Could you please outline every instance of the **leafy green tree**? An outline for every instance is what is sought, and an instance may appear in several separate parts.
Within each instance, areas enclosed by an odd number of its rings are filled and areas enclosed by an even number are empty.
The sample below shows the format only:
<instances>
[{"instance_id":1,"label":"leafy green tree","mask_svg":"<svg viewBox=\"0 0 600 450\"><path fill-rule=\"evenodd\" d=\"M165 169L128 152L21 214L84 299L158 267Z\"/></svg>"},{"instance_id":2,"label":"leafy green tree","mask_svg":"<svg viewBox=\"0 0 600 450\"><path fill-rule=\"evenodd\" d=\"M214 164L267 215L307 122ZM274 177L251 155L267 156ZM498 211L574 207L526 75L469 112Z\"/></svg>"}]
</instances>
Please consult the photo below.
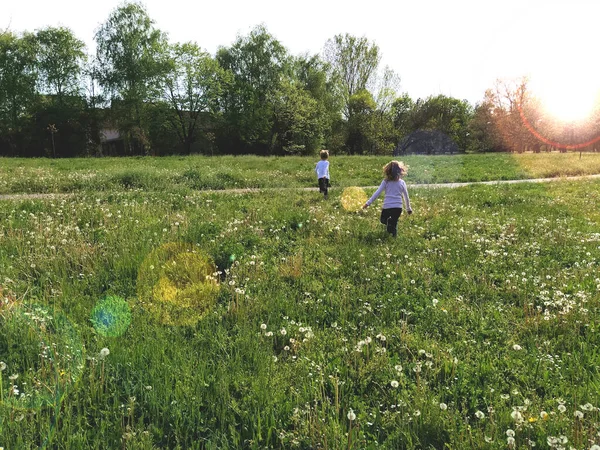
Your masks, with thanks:
<instances>
[{"instance_id":1,"label":"leafy green tree","mask_svg":"<svg viewBox=\"0 0 600 450\"><path fill-rule=\"evenodd\" d=\"M322 125L322 129L324 144L330 149L337 150L341 150L342 144L336 143L335 139L337 134L337 130L342 121L343 98L339 89L340 85L330 75L331 72L329 64L321 59L318 55L302 55L295 58L293 62L293 77L297 79L304 87L304 88L316 102L317 114Z\"/></svg>"},{"instance_id":2,"label":"leafy green tree","mask_svg":"<svg viewBox=\"0 0 600 450\"><path fill-rule=\"evenodd\" d=\"M86 57L84 43L75 37L70 29L62 27L57 28L48 27L36 32L35 36L36 46L37 66L39 73L39 84L43 93L54 95L61 101L65 95L79 95L81 90L81 75Z\"/></svg>"},{"instance_id":3,"label":"leafy green tree","mask_svg":"<svg viewBox=\"0 0 600 450\"><path fill-rule=\"evenodd\" d=\"M18 36L10 32L1 32L0 37L0 134L2 141L0 145L0 150L4 154L17 154L23 150L24 142L23 130L31 117L31 104L35 101L36 93L35 88L38 74L36 69L35 46L31 35Z\"/></svg>"},{"instance_id":4,"label":"leafy green tree","mask_svg":"<svg viewBox=\"0 0 600 450\"><path fill-rule=\"evenodd\" d=\"M323 113L324 109L319 107L318 101L296 80L288 78L281 81L274 105L274 140L275 148L279 153L288 154L312 154L320 147L323 141L323 133L326 125L326 121Z\"/></svg>"},{"instance_id":5,"label":"leafy green tree","mask_svg":"<svg viewBox=\"0 0 600 450\"><path fill-rule=\"evenodd\" d=\"M350 101L351 97L360 91L369 89L375 78L380 60L379 47L374 43L369 42L365 37L358 38L349 34L343 35L339 34L326 42L324 52L324 58L331 66L334 77L338 80L344 102L344 113L348 118L351 114Z\"/></svg>"},{"instance_id":6,"label":"leafy green tree","mask_svg":"<svg viewBox=\"0 0 600 450\"><path fill-rule=\"evenodd\" d=\"M40 95L34 105L34 123L29 132L33 141L31 145L37 148L42 154L56 156L75 156L85 148L90 140L89 122L83 97L82 72L86 58L84 43L75 37L71 30L63 27L48 27L37 31L32 37L36 58L36 68L38 72L38 87Z\"/></svg>"},{"instance_id":7,"label":"leafy green tree","mask_svg":"<svg viewBox=\"0 0 600 450\"><path fill-rule=\"evenodd\" d=\"M221 67L232 74L233 82L223 97L224 127L221 131L222 146L244 152L269 153L273 151L273 101L280 85L280 80L290 70L289 57L285 48L261 25L252 30L248 36L239 36L230 48L221 47L215 56Z\"/></svg>"},{"instance_id":8,"label":"leafy green tree","mask_svg":"<svg viewBox=\"0 0 600 450\"><path fill-rule=\"evenodd\" d=\"M450 97L439 95L422 100L420 99L414 104L412 114L412 123L413 131L420 130L434 130L439 131L450 137L457 146L464 151L470 147L470 134L469 125L473 117L473 107L465 100L461 100Z\"/></svg>"},{"instance_id":9,"label":"leafy green tree","mask_svg":"<svg viewBox=\"0 0 600 450\"><path fill-rule=\"evenodd\" d=\"M398 133L399 138L405 136L415 131L413 124L413 114L415 103L407 93L405 93L396 98L392 105L391 112L394 126Z\"/></svg>"},{"instance_id":10,"label":"leafy green tree","mask_svg":"<svg viewBox=\"0 0 600 450\"><path fill-rule=\"evenodd\" d=\"M346 149L351 154L373 153L374 143L373 137L374 133L374 117L376 109L376 104L371 93L364 88L351 96L349 100L349 118L347 124L347 130Z\"/></svg>"},{"instance_id":11,"label":"leafy green tree","mask_svg":"<svg viewBox=\"0 0 600 450\"><path fill-rule=\"evenodd\" d=\"M168 45L166 35L155 27L143 6L138 3L127 3L112 12L106 22L99 29L96 34L99 83L111 98L119 126L128 138L130 147L135 145L140 146L147 152L150 145L148 138L147 121L145 124L144 104L160 97L162 76L168 69L167 51Z\"/></svg>"},{"instance_id":12,"label":"leafy green tree","mask_svg":"<svg viewBox=\"0 0 600 450\"><path fill-rule=\"evenodd\" d=\"M164 74L164 99L173 109L175 113L169 116L169 122L185 149L186 153L190 153L192 145L196 140L201 117L210 119L219 112L220 104L220 99L227 85L231 80L231 73L224 70L208 53L204 52L194 43L175 44L170 47L170 70Z\"/></svg>"}]
</instances>

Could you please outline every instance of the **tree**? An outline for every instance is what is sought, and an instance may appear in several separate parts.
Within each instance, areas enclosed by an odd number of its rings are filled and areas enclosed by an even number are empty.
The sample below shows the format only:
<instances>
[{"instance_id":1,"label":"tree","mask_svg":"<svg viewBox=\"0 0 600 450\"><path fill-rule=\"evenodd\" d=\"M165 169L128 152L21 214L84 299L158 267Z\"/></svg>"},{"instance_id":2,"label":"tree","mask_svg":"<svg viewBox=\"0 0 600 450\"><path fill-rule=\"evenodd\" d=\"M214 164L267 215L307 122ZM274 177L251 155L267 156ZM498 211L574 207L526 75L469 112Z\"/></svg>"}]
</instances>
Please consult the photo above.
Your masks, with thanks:
<instances>
[{"instance_id":1,"label":"tree","mask_svg":"<svg viewBox=\"0 0 600 450\"><path fill-rule=\"evenodd\" d=\"M138 3L127 3L113 11L107 20L96 33L97 57L99 64L99 81L101 86L111 97L119 125L128 138L130 146L135 145L141 146L147 152L149 145L147 128L144 122L144 103L155 100L160 97L160 82L164 73L168 70L167 53L168 45L166 35L155 27L143 6Z\"/></svg>"},{"instance_id":2,"label":"tree","mask_svg":"<svg viewBox=\"0 0 600 450\"><path fill-rule=\"evenodd\" d=\"M527 107L527 103L529 99L528 81L525 77L517 80L497 80L493 89L486 91L485 98L485 103L490 105L492 121L502 141L502 147L511 151L523 152L529 145L534 144L533 137L527 129L521 118L521 111Z\"/></svg>"},{"instance_id":3,"label":"tree","mask_svg":"<svg viewBox=\"0 0 600 450\"><path fill-rule=\"evenodd\" d=\"M373 144L374 114L376 110L376 104L371 93L364 88L351 96L349 100L349 118L347 124L348 131L347 132L346 146L347 150L350 154L360 154L372 152Z\"/></svg>"},{"instance_id":4,"label":"tree","mask_svg":"<svg viewBox=\"0 0 600 450\"><path fill-rule=\"evenodd\" d=\"M22 150L23 135L21 133L27 121L31 116L31 111L29 107L35 99L36 93L35 89L37 76L34 46L31 34L20 37L10 32L1 32L0 37L0 135L4 136L0 145L3 154L15 154Z\"/></svg>"},{"instance_id":5,"label":"tree","mask_svg":"<svg viewBox=\"0 0 600 450\"><path fill-rule=\"evenodd\" d=\"M57 96L59 103L67 95L79 95L81 90L81 82L80 77L86 57L84 50L86 45L74 36L70 29L62 27L58 28L48 27L38 31L35 35L37 59L37 67L39 71L39 84L43 93Z\"/></svg>"},{"instance_id":6,"label":"tree","mask_svg":"<svg viewBox=\"0 0 600 450\"><path fill-rule=\"evenodd\" d=\"M407 93L404 93L393 102L391 112L394 126L400 137L405 136L415 131L416 131L413 125L413 111L415 107L415 103Z\"/></svg>"},{"instance_id":7,"label":"tree","mask_svg":"<svg viewBox=\"0 0 600 450\"><path fill-rule=\"evenodd\" d=\"M371 43L364 37L358 38L348 34L340 35L335 36L326 42L324 52L324 58L331 66L334 75L339 81L344 102L344 112L347 118L351 115L350 106L350 98L361 90L368 90L377 70L380 60L379 48L375 43Z\"/></svg>"},{"instance_id":8,"label":"tree","mask_svg":"<svg viewBox=\"0 0 600 450\"><path fill-rule=\"evenodd\" d=\"M225 93L223 106L225 123L225 127L221 134L223 145L244 152L270 153L273 149L273 101L279 88L281 79L290 69L290 60L286 49L262 26L258 26L245 37L239 36L232 46L228 48L223 47L218 50L216 58L222 68L230 72L233 78L233 83Z\"/></svg>"},{"instance_id":9,"label":"tree","mask_svg":"<svg viewBox=\"0 0 600 450\"><path fill-rule=\"evenodd\" d=\"M310 95L316 102L317 113L322 126L323 139L326 146L331 149L341 149L343 144L337 144L335 140L336 136L336 125L340 124L342 119L343 100L339 86L340 86L330 75L331 72L329 64L321 59L318 55L301 55L293 59L293 77L299 81Z\"/></svg>"},{"instance_id":10,"label":"tree","mask_svg":"<svg viewBox=\"0 0 600 450\"><path fill-rule=\"evenodd\" d=\"M320 108L317 100L310 95L297 80L286 78L281 83L274 104L274 146L277 151L284 154L313 154L323 142L323 134L326 124L322 108Z\"/></svg>"},{"instance_id":11,"label":"tree","mask_svg":"<svg viewBox=\"0 0 600 450\"><path fill-rule=\"evenodd\" d=\"M207 53L202 51L194 42L170 46L170 70L164 74L164 99L173 109L175 113L169 120L186 152L190 153L191 147L195 140L201 114L213 115L217 113L220 105L219 100L226 85L231 81L231 74L219 66L218 62Z\"/></svg>"}]
</instances>

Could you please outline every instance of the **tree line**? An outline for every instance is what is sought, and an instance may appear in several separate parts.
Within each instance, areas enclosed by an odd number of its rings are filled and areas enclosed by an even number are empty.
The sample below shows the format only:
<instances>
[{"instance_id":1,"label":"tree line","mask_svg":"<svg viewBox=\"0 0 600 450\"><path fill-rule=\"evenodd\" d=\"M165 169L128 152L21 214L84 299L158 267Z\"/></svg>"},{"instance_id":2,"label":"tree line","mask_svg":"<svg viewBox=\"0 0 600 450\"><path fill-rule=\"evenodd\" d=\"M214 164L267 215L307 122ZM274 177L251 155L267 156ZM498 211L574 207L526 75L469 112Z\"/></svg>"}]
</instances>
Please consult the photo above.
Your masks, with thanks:
<instances>
[{"instance_id":1,"label":"tree line","mask_svg":"<svg viewBox=\"0 0 600 450\"><path fill-rule=\"evenodd\" d=\"M262 24L211 55L194 42L172 43L149 16L142 3L126 3L114 10L95 33L96 55L87 55L85 45L66 27L49 27L33 32L17 33L7 30L0 33L0 156L43 156L58 157L120 155L214 154L307 155L326 147L333 152L353 154L389 154L395 150L433 153L441 151L439 146L411 147L407 137L420 130L433 130L450 138L458 152L546 150L575 148L594 149L593 137L600 132L597 112L584 123L566 125L545 113L539 101L528 91L526 78L514 82L498 81L478 104L441 95L415 100L399 92L400 77L389 68L380 68L381 52L377 45L366 38L341 33L326 41L322 54L293 56Z\"/></svg>"}]
</instances>

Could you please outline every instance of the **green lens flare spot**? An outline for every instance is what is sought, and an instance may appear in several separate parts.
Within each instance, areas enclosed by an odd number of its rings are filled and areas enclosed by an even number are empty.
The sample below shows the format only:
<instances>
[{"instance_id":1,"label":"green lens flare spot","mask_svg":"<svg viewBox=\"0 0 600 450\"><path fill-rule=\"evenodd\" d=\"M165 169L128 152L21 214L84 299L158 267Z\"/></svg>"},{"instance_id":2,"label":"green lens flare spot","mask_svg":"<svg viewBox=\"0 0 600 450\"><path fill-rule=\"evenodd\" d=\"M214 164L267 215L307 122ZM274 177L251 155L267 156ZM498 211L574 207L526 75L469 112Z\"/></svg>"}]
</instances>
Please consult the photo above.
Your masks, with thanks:
<instances>
[{"instance_id":1,"label":"green lens flare spot","mask_svg":"<svg viewBox=\"0 0 600 450\"><path fill-rule=\"evenodd\" d=\"M150 253L140 267L138 275L138 299L142 308L148 312L153 318L167 325L194 325L201 319L214 307L220 287L215 265L211 257L190 244L176 243L169 243L161 246Z\"/></svg>"},{"instance_id":2,"label":"green lens flare spot","mask_svg":"<svg viewBox=\"0 0 600 450\"><path fill-rule=\"evenodd\" d=\"M95 329L100 335L108 337L115 337L120 336L125 333L131 322L131 312L128 303L122 298L118 296L108 296L99 301L92 311L90 319Z\"/></svg>"}]
</instances>

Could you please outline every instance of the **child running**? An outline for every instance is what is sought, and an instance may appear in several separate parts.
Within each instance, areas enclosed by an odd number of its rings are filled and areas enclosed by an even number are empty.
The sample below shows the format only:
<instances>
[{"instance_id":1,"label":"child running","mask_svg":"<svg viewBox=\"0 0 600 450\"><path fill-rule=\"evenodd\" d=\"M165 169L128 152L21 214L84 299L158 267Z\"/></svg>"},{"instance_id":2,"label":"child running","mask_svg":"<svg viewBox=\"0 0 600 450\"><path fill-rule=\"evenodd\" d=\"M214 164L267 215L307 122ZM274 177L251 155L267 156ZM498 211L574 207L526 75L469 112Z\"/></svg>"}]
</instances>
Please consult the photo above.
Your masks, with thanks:
<instances>
[{"instance_id":1,"label":"child running","mask_svg":"<svg viewBox=\"0 0 600 450\"><path fill-rule=\"evenodd\" d=\"M387 232L396 238L398 220L402 212L403 198L408 215L412 214L412 210L409 199L406 183L401 178L408 172L406 167L403 163L394 160L384 166L383 171L384 175L384 179L376 191L363 207L363 209L368 208L377 197L385 190L385 195L380 220L382 224L386 225Z\"/></svg>"},{"instance_id":2,"label":"child running","mask_svg":"<svg viewBox=\"0 0 600 450\"><path fill-rule=\"evenodd\" d=\"M317 175L319 188L320 192L324 194L324 198L327 199L328 197L329 177L330 179L329 170L329 160L328 162L329 152L326 150L320 150L320 157L321 159L316 165L315 171Z\"/></svg>"}]
</instances>

